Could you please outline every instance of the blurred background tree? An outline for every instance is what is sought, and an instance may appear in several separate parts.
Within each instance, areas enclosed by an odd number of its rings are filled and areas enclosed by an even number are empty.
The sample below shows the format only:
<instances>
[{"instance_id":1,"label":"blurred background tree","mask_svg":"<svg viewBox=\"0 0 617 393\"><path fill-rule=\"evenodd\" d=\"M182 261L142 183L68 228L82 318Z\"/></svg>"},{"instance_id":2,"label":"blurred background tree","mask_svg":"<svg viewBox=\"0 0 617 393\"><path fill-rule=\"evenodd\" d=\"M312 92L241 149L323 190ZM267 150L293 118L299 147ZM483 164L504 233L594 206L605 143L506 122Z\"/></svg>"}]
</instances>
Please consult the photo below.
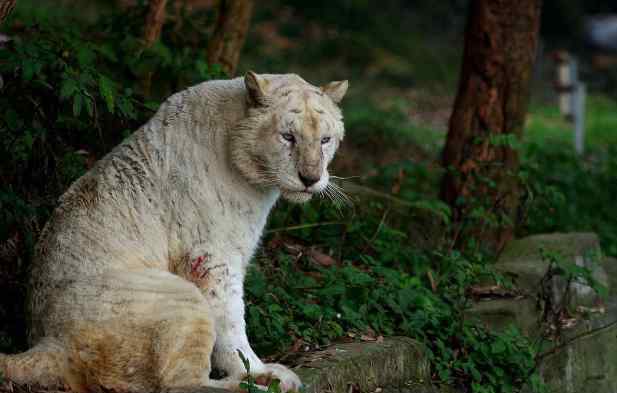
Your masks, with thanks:
<instances>
[{"instance_id":1,"label":"blurred background tree","mask_svg":"<svg viewBox=\"0 0 617 393\"><path fill-rule=\"evenodd\" d=\"M210 65L219 64L223 71L230 76L234 76L240 57L241 51L244 45L252 16L254 4L253 0L219 0L217 20L212 36L209 40L207 58Z\"/></svg>"},{"instance_id":2,"label":"blurred background tree","mask_svg":"<svg viewBox=\"0 0 617 393\"><path fill-rule=\"evenodd\" d=\"M492 253L498 253L513 236L520 217L519 165L518 148L523 131L529 97L530 86L537 49L540 18L541 0L498 1L490 0L473 0L470 5L460 81L443 155L443 164L446 170L442 185L442 197L451 206L456 227L455 231L456 243L460 246L471 240L482 245Z\"/></svg>"},{"instance_id":3,"label":"blurred background tree","mask_svg":"<svg viewBox=\"0 0 617 393\"><path fill-rule=\"evenodd\" d=\"M12 11L15 6L16 2L16 0L4 0L0 1L0 25L5 20Z\"/></svg>"}]
</instances>

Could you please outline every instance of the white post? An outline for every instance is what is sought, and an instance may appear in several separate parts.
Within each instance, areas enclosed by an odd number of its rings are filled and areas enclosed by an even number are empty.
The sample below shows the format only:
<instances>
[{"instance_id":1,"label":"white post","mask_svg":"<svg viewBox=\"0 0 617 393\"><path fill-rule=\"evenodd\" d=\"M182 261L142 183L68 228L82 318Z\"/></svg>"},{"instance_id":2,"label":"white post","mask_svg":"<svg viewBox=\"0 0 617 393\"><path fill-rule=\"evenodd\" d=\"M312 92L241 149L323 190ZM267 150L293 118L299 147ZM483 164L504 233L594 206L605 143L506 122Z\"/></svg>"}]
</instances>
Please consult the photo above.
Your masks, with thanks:
<instances>
[{"instance_id":1,"label":"white post","mask_svg":"<svg viewBox=\"0 0 617 393\"><path fill-rule=\"evenodd\" d=\"M585 85L578 80L578 64L576 58L563 51L555 53L555 59L557 63L557 75L556 87L558 94L558 98L560 113L570 122L574 124L574 133L573 137L574 147L577 154L582 155L584 151L585 115L585 109L586 89Z\"/></svg>"},{"instance_id":2,"label":"white post","mask_svg":"<svg viewBox=\"0 0 617 393\"><path fill-rule=\"evenodd\" d=\"M560 60L557 67L557 84L558 94L560 113L566 117L570 117L573 111L572 104L572 89L575 82L572 78L574 75L571 71L571 59L569 56L564 59Z\"/></svg>"},{"instance_id":3,"label":"white post","mask_svg":"<svg viewBox=\"0 0 617 393\"><path fill-rule=\"evenodd\" d=\"M577 83L574 95L574 141L575 151L581 156L584 152L585 126L585 113L586 91L586 87L584 83Z\"/></svg>"}]
</instances>

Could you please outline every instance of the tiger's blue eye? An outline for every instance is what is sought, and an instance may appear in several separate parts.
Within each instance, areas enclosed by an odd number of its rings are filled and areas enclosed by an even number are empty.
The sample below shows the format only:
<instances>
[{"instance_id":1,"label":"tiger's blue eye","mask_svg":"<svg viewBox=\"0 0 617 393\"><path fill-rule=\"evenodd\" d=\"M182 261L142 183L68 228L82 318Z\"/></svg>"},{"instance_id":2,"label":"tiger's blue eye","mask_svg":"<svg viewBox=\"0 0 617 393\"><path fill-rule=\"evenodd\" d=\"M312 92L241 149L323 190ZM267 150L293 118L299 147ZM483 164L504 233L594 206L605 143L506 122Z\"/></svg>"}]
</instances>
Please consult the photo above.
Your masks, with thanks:
<instances>
[{"instance_id":1,"label":"tiger's blue eye","mask_svg":"<svg viewBox=\"0 0 617 393\"><path fill-rule=\"evenodd\" d=\"M329 137L323 137L321 140L321 144L327 144L329 141L330 143L331 137L327 136Z\"/></svg>"},{"instance_id":2,"label":"tiger's blue eye","mask_svg":"<svg viewBox=\"0 0 617 393\"><path fill-rule=\"evenodd\" d=\"M288 132L287 133L283 133L280 135L284 138L283 139L291 143L295 143L295 136L292 134Z\"/></svg>"}]
</instances>

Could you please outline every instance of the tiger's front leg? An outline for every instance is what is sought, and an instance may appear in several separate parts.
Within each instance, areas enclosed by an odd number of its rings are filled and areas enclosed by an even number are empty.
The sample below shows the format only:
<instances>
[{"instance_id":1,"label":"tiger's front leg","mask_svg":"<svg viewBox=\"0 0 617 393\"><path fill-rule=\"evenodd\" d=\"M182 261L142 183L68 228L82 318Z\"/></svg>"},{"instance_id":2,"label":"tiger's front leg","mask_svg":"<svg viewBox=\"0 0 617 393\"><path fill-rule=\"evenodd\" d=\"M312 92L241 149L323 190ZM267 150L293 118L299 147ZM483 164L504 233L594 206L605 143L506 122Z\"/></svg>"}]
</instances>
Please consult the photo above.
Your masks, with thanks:
<instances>
[{"instance_id":1,"label":"tiger's front leg","mask_svg":"<svg viewBox=\"0 0 617 393\"><path fill-rule=\"evenodd\" d=\"M299 390L302 385L297 375L286 367L279 364L264 364L255 353L251 347L246 333L245 312L245 306L243 298L243 289L245 270L239 257L231 259L231 263L220 263L210 255L201 255L194 258L192 264L194 273L198 274L202 281L200 287L215 314L214 319L217 338L215 344L212 361L215 368L223 371L230 377L240 377L246 375L246 370L238 351L240 351L250 364L250 373L259 381L270 381L277 378L281 381L281 388L283 392Z\"/></svg>"}]
</instances>

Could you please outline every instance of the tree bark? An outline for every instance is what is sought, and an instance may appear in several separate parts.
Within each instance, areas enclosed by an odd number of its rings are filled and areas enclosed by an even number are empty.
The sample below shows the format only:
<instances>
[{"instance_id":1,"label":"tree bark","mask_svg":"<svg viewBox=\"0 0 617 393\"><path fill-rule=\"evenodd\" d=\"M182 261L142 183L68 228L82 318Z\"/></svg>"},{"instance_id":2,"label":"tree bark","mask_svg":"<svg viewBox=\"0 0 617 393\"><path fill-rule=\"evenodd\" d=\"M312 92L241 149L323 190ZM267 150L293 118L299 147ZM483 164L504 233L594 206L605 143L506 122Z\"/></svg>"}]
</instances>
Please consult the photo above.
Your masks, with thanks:
<instances>
[{"instance_id":1,"label":"tree bark","mask_svg":"<svg viewBox=\"0 0 617 393\"><path fill-rule=\"evenodd\" d=\"M230 76L234 76L242 48L244 44L250 23L254 5L254 0L220 0L216 25L209 43L207 55L207 60L210 65L219 64L226 73Z\"/></svg>"},{"instance_id":2,"label":"tree bark","mask_svg":"<svg viewBox=\"0 0 617 393\"><path fill-rule=\"evenodd\" d=\"M0 0L0 26L3 22L7 18L14 8L16 3L16 0Z\"/></svg>"},{"instance_id":3,"label":"tree bark","mask_svg":"<svg viewBox=\"0 0 617 393\"><path fill-rule=\"evenodd\" d=\"M472 0L465 35L465 44L460 81L443 156L443 164L446 170L441 189L442 198L451 206L456 230L454 243L459 250L467 248L469 239L474 239L489 252L498 253L513 236L519 214L520 202L519 159L516 146L522 135L528 103L530 83L538 40L541 0Z\"/></svg>"},{"instance_id":4,"label":"tree bark","mask_svg":"<svg viewBox=\"0 0 617 393\"><path fill-rule=\"evenodd\" d=\"M148 4L148 11L146 16L143 37L143 49L151 48L154 43L160 39L162 29L165 21L167 0L150 0ZM143 95L147 97L151 96L153 72L149 71L142 75L140 81Z\"/></svg>"},{"instance_id":5,"label":"tree bark","mask_svg":"<svg viewBox=\"0 0 617 393\"><path fill-rule=\"evenodd\" d=\"M165 7L166 9L167 0L149 0L148 11L146 18L144 32L144 47L147 48L151 47L160 37L162 28L164 24L166 14Z\"/></svg>"}]
</instances>

